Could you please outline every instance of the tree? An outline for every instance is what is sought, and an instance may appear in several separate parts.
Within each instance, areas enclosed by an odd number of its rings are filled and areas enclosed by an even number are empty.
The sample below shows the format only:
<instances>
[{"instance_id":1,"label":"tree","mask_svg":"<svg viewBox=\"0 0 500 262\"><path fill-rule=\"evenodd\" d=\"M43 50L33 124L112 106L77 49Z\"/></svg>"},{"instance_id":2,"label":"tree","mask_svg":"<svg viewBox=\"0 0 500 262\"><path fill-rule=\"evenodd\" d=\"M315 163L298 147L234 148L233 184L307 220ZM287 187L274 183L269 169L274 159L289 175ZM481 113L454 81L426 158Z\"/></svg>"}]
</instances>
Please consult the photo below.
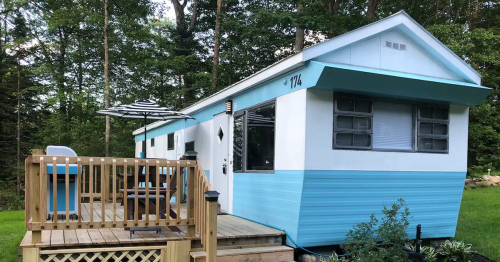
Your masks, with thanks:
<instances>
[{"instance_id":1,"label":"tree","mask_svg":"<svg viewBox=\"0 0 500 262\"><path fill-rule=\"evenodd\" d=\"M297 20L298 20L296 28L295 48L295 52L300 52L304 48L304 44L305 30L302 24L301 23L301 19L304 12L305 6L303 2L299 2L297 6L297 16L298 16Z\"/></svg>"},{"instance_id":2,"label":"tree","mask_svg":"<svg viewBox=\"0 0 500 262\"><path fill-rule=\"evenodd\" d=\"M110 108L110 91L109 74L108 70L109 64L109 56L108 52L109 52L108 40L109 18L108 16L109 0L104 0L104 83L105 87L104 94L105 108ZM106 116L105 143L105 156L108 157L110 156L110 148L111 126L111 120L110 116Z\"/></svg>"},{"instance_id":3,"label":"tree","mask_svg":"<svg viewBox=\"0 0 500 262\"><path fill-rule=\"evenodd\" d=\"M221 32L220 28L222 12L222 0L217 0L217 12L215 26L215 34L214 38L215 38L214 50L213 67L212 88L212 92L215 92L217 87L218 79L219 56L219 55L221 39Z\"/></svg>"}]
</instances>

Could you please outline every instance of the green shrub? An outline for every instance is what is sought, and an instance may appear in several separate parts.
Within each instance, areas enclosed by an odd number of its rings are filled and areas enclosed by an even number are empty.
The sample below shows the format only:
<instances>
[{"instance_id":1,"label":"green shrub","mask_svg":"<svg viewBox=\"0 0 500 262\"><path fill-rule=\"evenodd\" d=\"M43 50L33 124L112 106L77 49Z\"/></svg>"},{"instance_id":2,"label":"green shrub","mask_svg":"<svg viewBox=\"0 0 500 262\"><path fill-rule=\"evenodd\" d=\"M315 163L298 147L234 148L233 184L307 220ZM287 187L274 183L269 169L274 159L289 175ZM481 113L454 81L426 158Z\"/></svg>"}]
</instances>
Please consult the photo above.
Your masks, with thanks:
<instances>
[{"instance_id":1,"label":"green shrub","mask_svg":"<svg viewBox=\"0 0 500 262\"><path fill-rule=\"evenodd\" d=\"M339 258L337 254L334 251L333 254L328 258L320 258L320 262L337 262L342 261L347 262L346 258L345 257L341 257Z\"/></svg>"},{"instance_id":2,"label":"green shrub","mask_svg":"<svg viewBox=\"0 0 500 262\"><path fill-rule=\"evenodd\" d=\"M408 235L406 231L409 225L410 213L403 199L400 199L389 207L385 206L382 211L383 215L380 224L375 214L371 214L369 222L358 223L346 236L346 241L343 247L350 256L351 261L389 262L405 262L409 260L404 249Z\"/></svg>"},{"instance_id":3,"label":"green shrub","mask_svg":"<svg viewBox=\"0 0 500 262\"><path fill-rule=\"evenodd\" d=\"M453 262L461 260L462 261L469 261L471 257L472 250L471 249L472 246L470 244L466 244L462 241L451 241L447 240L442 244L442 248L438 253L443 256L446 262Z\"/></svg>"}]
</instances>

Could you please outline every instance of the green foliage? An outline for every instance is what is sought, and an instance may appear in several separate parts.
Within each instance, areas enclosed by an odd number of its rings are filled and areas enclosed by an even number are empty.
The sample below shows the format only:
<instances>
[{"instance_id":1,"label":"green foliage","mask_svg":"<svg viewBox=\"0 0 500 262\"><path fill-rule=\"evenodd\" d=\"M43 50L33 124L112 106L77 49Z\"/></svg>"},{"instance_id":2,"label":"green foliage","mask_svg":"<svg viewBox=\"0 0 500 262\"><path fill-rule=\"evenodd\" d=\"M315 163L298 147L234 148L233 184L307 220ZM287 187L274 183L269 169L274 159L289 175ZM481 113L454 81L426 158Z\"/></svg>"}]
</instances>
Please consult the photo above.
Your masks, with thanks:
<instances>
[{"instance_id":1,"label":"green foliage","mask_svg":"<svg viewBox=\"0 0 500 262\"><path fill-rule=\"evenodd\" d=\"M337 254L334 251L333 253L330 257L326 258L320 258L320 262L335 262L346 261L348 260L344 257L340 257L340 259Z\"/></svg>"},{"instance_id":2,"label":"green foliage","mask_svg":"<svg viewBox=\"0 0 500 262\"><path fill-rule=\"evenodd\" d=\"M452 241L446 240L441 246L442 249L438 251L439 254L444 256L446 262L464 261L468 261L471 257L472 249L471 251L472 245L468 244L466 244L462 241Z\"/></svg>"},{"instance_id":3,"label":"green foliage","mask_svg":"<svg viewBox=\"0 0 500 262\"><path fill-rule=\"evenodd\" d=\"M346 236L346 240L343 247L348 254L352 254L351 256L354 261L370 261L379 262L390 261L395 262L404 261L408 261L407 255L404 250L405 245L408 235L406 230L409 224L410 217L410 213L403 199L399 199L396 203L392 204L390 207L384 206L381 221L377 218L376 214L371 214L369 222L363 222L356 225Z\"/></svg>"},{"instance_id":4,"label":"green foliage","mask_svg":"<svg viewBox=\"0 0 500 262\"><path fill-rule=\"evenodd\" d=\"M421 253L425 254L426 258L427 258L427 262L436 262L438 253L437 253L435 248L430 246L421 246ZM416 250L416 246L410 243L406 243L405 247L410 250L415 252Z\"/></svg>"}]
</instances>

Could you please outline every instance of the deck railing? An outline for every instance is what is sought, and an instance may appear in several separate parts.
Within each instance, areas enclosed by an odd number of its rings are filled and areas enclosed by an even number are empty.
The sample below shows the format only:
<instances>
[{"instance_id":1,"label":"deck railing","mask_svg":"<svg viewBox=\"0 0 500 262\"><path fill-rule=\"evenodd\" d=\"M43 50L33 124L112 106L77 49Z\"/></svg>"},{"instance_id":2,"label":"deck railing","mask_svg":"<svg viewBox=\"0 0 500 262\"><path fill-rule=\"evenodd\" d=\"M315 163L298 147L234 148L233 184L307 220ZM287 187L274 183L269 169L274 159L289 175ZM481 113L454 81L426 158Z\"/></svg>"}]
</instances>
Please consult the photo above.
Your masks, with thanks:
<instances>
[{"instance_id":1,"label":"deck railing","mask_svg":"<svg viewBox=\"0 0 500 262\"><path fill-rule=\"evenodd\" d=\"M41 243L41 230L87 229L94 228L117 228L167 226L187 226L187 237L194 238L197 231L205 250L216 248L217 222L217 204L206 200L204 194L212 189L204 172L197 160L174 160L133 158L45 156L39 151L34 151L33 155L26 158L26 226L32 233L32 243ZM119 198L119 184L117 175L122 178L123 186L123 213L118 212ZM70 216L70 194L76 194L77 218ZM186 213L181 216L181 200L182 202L185 188ZM81 201L88 198L88 214L82 212L84 205ZM59 203L56 195L65 192L64 203ZM176 198L175 207L171 204L170 199L175 192ZM69 182L76 183L76 192L72 192ZM144 178L144 187L141 193L139 188L141 184L140 177ZM53 213L52 219L47 219L48 207ZM55 170L64 166L64 174L60 174ZM126 217L131 213L127 208L134 208L133 217ZM58 211L57 205L65 205L64 211ZM48 166L52 166L52 174L47 174ZM141 208L145 214L144 218L138 214ZM76 165L76 177L69 171L72 166L73 174ZM132 189L127 187L131 182L133 178ZM49 193L48 182L53 186ZM176 214L176 218L171 217L171 211ZM149 214L155 214L154 218L150 218ZM85 185L87 190L82 192ZM64 190L58 189L62 185ZM112 205L105 205L109 201Z\"/></svg>"}]
</instances>

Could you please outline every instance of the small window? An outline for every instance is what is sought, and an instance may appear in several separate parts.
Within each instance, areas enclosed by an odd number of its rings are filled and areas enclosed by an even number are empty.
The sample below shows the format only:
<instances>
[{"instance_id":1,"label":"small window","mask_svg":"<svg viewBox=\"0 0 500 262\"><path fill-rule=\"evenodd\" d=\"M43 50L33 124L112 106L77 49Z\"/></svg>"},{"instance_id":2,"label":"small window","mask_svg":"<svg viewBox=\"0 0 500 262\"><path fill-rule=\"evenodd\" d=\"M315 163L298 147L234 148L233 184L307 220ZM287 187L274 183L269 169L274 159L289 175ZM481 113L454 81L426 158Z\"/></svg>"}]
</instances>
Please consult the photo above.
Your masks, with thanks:
<instances>
[{"instance_id":1,"label":"small window","mask_svg":"<svg viewBox=\"0 0 500 262\"><path fill-rule=\"evenodd\" d=\"M275 137L275 103L273 102L247 109L235 112L234 117L233 140L233 171L246 172L259 172L274 171Z\"/></svg>"},{"instance_id":2,"label":"small window","mask_svg":"<svg viewBox=\"0 0 500 262\"><path fill-rule=\"evenodd\" d=\"M351 148L368 149L372 148L373 111L373 106L371 101L363 98L353 98L338 96L335 100L334 125L334 148Z\"/></svg>"},{"instance_id":3,"label":"small window","mask_svg":"<svg viewBox=\"0 0 500 262\"><path fill-rule=\"evenodd\" d=\"M189 142L186 142L185 145L185 152L191 151L195 151L195 142L193 141Z\"/></svg>"},{"instance_id":4,"label":"small window","mask_svg":"<svg viewBox=\"0 0 500 262\"><path fill-rule=\"evenodd\" d=\"M449 107L423 105L418 107L418 141L417 143L418 151L429 152L448 152L449 132Z\"/></svg>"},{"instance_id":5,"label":"small window","mask_svg":"<svg viewBox=\"0 0 500 262\"><path fill-rule=\"evenodd\" d=\"M153 138L151 138L150 145L152 147L156 146L155 145L155 139Z\"/></svg>"},{"instance_id":6,"label":"small window","mask_svg":"<svg viewBox=\"0 0 500 262\"><path fill-rule=\"evenodd\" d=\"M169 135L168 133L167 142L167 150L174 150L175 146L174 145L175 141L174 143L174 133L170 133Z\"/></svg>"}]
</instances>

